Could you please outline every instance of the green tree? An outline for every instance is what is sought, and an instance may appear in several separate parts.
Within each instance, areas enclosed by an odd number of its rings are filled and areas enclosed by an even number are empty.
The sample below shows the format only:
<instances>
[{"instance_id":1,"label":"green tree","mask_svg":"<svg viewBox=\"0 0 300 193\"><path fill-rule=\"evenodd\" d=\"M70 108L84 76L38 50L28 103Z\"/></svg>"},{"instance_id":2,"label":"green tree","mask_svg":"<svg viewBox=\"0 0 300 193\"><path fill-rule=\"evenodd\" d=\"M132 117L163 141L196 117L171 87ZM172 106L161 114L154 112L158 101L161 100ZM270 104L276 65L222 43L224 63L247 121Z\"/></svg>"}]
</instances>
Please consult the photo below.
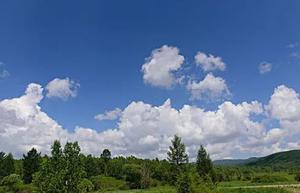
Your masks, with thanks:
<instances>
[{"instance_id":1,"label":"green tree","mask_svg":"<svg viewBox=\"0 0 300 193\"><path fill-rule=\"evenodd\" d=\"M151 184L151 172L149 168L149 167L146 166L146 164L142 164L144 165L142 166L140 171L141 175L140 183L140 187L143 189L149 188Z\"/></svg>"},{"instance_id":2,"label":"green tree","mask_svg":"<svg viewBox=\"0 0 300 193\"><path fill-rule=\"evenodd\" d=\"M108 173L108 166L109 162L111 159L111 153L108 149L104 149L100 157L101 157L101 158L104 162L104 174L107 175Z\"/></svg>"},{"instance_id":3,"label":"green tree","mask_svg":"<svg viewBox=\"0 0 300 193\"><path fill-rule=\"evenodd\" d=\"M59 141L55 141L52 147L51 156L50 158L46 159L41 168L39 173L36 176L35 183L39 188L40 192L49 193L79 193L78 186L79 183L82 178L84 173L82 163L80 157L80 148L77 142L73 143L68 142L65 146L63 151L61 145Z\"/></svg>"},{"instance_id":4,"label":"green tree","mask_svg":"<svg viewBox=\"0 0 300 193\"><path fill-rule=\"evenodd\" d=\"M109 149L104 149L101 155L101 158L108 161L109 160L111 159L111 153Z\"/></svg>"},{"instance_id":5,"label":"green tree","mask_svg":"<svg viewBox=\"0 0 300 193\"><path fill-rule=\"evenodd\" d=\"M75 193L79 192L77 186L81 180L83 176L84 172L82 163L80 157L80 148L77 142L71 143L72 142L67 142L64 148L65 168L66 172L64 178L66 186L66 189L68 193Z\"/></svg>"},{"instance_id":6,"label":"green tree","mask_svg":"<svg viewBox=\"0 0 300 193\"><path fill-rule=\"evenodd\" d=\"M51 149L51 155L48 159L46 156L43 162L42 161L40 172L37 173L34 178L34 182L41 192L48 193L66 193L64 176L66 172L64 168L65 163L64 160L63 153L61 145L59 141L55 141L52 146Z\"/></svg>"},{"instance_id":7,"label":"green tree","mask_svg":"<svg viewBox=\"0 0 300 193\"><path fill-rule=\"evenodd\" d=\"M203 146L201 145L199 150L198 151L196 165L197 171L201 179L202 178L204 180L209 180L209 179L214 181L215 179L214 171L212 162L209 156L209 155Z\"/></svg>"},{"instance_id":8,"label":"green tree","mask_svg":"<svg viewBox=\"0 0 300 193\"><path fill-rule=\"evenodd\" d=\"M13 155L10 153L6 155L4 152L0 152L0 180L4 177L9 175L13 173L14 173L15 169L14 160Z\"/></svg>"},{"instance_id":9,"label":"green tree","mask_svg":"<svg viewBox=\"0 0 300 193\"><path fill-rule=\"evenodd\" d=\"M80 193L86 193L90 192L94 189L94 185L93 184L90 180L86 179L83 179L83 181L82 179L78 185L78 189Z\"/></svg>"},{"instance_id":10,"label":"green tree","mask_svg":"<svg viewBox=\"0 0 300 193\"><path fill-rule=\"evenodd\" d=\"M11 174L3 178L3 180L2 180L0 185L2 186L6 186L8 187L8 191L13 191L14 193L17 189L16 186L22 183L20 176L16 174Z\"/></svg>"},{"instance_id":11,"label":"green tree","mask_svg":"<svg viewBox=\"0 0 300 193\"><path fill-rule=\"evenodd\" d=\"M182 172L179 176L177 180L176 186L177 190L177 193L191 193L193 192L192 188L191 181L190 177L187 172Z\"/></svg>"},{"instance_id":12,"label":"green tree","mask_svg":"<svg viewBox=\"0 0 300 193\"><path fill-rule=\"evenodd\" d=\"M169 145L169 150L167 154L168 156L168 161L173 164L177 166L179 166L185 163L188 163L188 156L185 151L185 145L181 142L181 138L179 136L175 135L173 140L171 141L172 145L170 147Z\"/></svg>"},{"instance_id":13,"label":"green tree","mask_svg":"<svg viewBox=\"0 0 300 193\"><path fill-rule=\"evenodd\" d=\"M28 153L27 151L27 155L24 155L23 153L23 180L25 184L28 184L32 182L33 174L39 170L41 157L40 155L35 148L32 148Z\"/></svg>"}]
</instances>

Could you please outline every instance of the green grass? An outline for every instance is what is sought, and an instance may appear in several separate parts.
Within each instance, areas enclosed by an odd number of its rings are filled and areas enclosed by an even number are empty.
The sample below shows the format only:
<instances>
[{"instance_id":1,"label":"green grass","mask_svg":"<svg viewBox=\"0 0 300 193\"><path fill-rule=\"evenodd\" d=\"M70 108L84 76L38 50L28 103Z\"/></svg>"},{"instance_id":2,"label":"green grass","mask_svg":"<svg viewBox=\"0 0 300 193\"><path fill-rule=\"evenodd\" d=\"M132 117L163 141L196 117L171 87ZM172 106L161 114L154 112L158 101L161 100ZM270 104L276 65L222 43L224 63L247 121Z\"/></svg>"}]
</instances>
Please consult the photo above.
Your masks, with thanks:
<instances>
[{"instance_id":1,"label":"green grass","mask_svg":"<svg viewBox=\"0 0 300 193\"><path fill-rule=\"evenodd\" d=\"M288 191L283 189L277 188L247 188L235 189L223 188L218 191L218 193L291 193Z\"/></svg>"},{"instance_id":2,"label":"green grass","mask_svg":"<svg viewBox=\"0 0 300 193\"><path fill-rule=\"evenodd\" d=\"M160 187L153 188L142 190L125 190L111 191L107 191L104 193L176 193L176 191L173 187L167 186L162 186ZM94 192L97 193L101 193L99 192Z\"/></svg>"},{"instance_id":3,"label":"green grass","mask_svg":"<svg viewBox=\"0 0 300 193\"><path fill-rule=\"evenodd\" d=\"M244 188L238 189L222 188L218 188L218 190L210 193L291 193L288 191L283 189L275 188ZM151 189L141 190L126 190L112 191L108 191L104 193L176 193L176 190L172 187L164 186L166 187L149 188ZM202 193L200 189L199 191L196 191L196 193ZM101 192L96 192L99 193Z\"/></svg>"}]
</instances>

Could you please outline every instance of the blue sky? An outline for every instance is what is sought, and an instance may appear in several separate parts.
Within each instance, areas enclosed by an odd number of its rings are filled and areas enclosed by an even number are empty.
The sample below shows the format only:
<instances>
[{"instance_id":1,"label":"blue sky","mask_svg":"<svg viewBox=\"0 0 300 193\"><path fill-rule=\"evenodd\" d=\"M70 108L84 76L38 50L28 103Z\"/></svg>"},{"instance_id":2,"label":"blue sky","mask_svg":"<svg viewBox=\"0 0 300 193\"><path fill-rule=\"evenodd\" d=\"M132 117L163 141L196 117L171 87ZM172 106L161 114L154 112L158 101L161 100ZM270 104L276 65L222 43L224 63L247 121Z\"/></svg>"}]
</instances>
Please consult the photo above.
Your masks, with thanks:
<instances>
[{"instance_id":1,"label":"blue sky","mask_svg":"<svg viewBox=\"0 0 300 193\"><path fill-rule=\"evenodd\" d=\"M3 63L0 68L8 71L10 75L0 80L0 100L21 96L29 83L38 83L44 87L55 78L69 78L80 85L77 96L68 100L63 100L52 98L46 98L40 102L41 109L70 132L77 126L88 127L100 131L117 126L115 121L98 121L94 119L94 115L118 108L124 109L133 101L140 101L157 106L162 104L166 99L171 98L173 108L179 109L186 104L197 106L206 109L216 109L220 101L191 100L189 92L182 86L178 85L169 90L144 83L141 67L145 62L145 58L150 57L152 51L165 45L177 47L185 59L183 67L198 80L203 80L206 74L200 68L196 68L194 58L198 51L221 57L226 66L226 70L213 72L215 76L220 76L225 80L232 97L226 99L231 101L235 104L245 101L249 102L257 100L264 104L268 102L275 88L282 84L292 88L296 91L300 91L300 46L297 45L300 40L299 10L300 2L296 0L283 1L263 0L248 0L244 1L232 0L227 1L205 0L175 1L167 0L163 1L159 0L143 1L139 0L121 1L112 0L106 1L60 1L56 0L48 1L35 1L9 0L0 2L0 61ZM260 75L258 68L261 62L266 62L272 65L271 71Z\"/></svg>"}]
</instances>

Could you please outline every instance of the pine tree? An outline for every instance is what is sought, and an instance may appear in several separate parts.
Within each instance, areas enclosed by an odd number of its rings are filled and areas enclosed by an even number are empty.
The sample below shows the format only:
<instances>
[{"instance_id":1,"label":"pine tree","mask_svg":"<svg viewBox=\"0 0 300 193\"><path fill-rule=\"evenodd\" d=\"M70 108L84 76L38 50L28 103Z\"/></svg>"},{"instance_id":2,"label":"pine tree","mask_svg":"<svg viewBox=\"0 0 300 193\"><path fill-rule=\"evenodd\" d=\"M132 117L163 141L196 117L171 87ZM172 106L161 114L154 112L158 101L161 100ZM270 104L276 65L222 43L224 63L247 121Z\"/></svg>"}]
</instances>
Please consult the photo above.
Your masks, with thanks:
<instances>
[{"instance_id":1,"label":"pine tree","mask_svg":"<svg viewBox=\"0 0 300 193\"><path fill-rule=\"evenodd\" d=\"M35 148L32 148L25 156L23 153L23 182L27 184L32 182L33 174L39 170L41 157L40 155Z\"/></svg>"},{"instance_id":2,"label":"pine tree","mask_svg":"<svg viewBox=\"0 0 300 193\"><path fill-rule=\"evenodd\" d=\"M104 174L107 175L108 171L108 167L109 161L111 158L111 153L108 149L104 149L101 155L101 159L103 159L104 163Z\"/></svg>"},{"instance_id":3,"label":"pine tree","mask_svg":"<svg viewBox=\"0 0 300 193\"><path fill-rule=\"evenodd\" d=\"M82 162L80 158L80 148L77 142L73 143L66 143L63 151L59 141L55 141L52 147L51 156L43 163L41 168L35 180L36 185L39 187L40 192L49 193L79 193L78 185L83 177L84 172Z\"/></svg>"},{"instance_id":4,"label":"pine tree","mask_svg":"<svg viewBox=\"0 0 300 193\"><path fill-rule=\"evenodd\" d=\"M0 180L4 177L9 175L13 173L14 173L15 169L14 160L13 155L10 153L6 155L4 152L0 152Z\"/></svg>"},{"instance_id":5,"label":"pine tree","mask_svg":"<svg viewBox=\"0 0 300 193\"><path fill-rule=\"evenodd\" d=\"M204 180L209 180L207 179L214 180L214 172L213 165L208 153L207 152L203 146L201 145L199 150L198 151L196 166L197 167L197 171L200 177Z\"/></svg>"},{"instance_id":6,"label":"pine tree","mask_svg":"<svg viewBox=\"0 0 300 193\"><path fill-rule=\"evenodd\" d=\"M179 166L185 163L188 163L188 156L185 151L185 145L181 142L181 138L179 136L175 135L173 140L171 141L172 145L170 147L169 145L169 150L167 154L168 154L168 161L173 164L177 166Z\"/></svg>"}]
</instances>

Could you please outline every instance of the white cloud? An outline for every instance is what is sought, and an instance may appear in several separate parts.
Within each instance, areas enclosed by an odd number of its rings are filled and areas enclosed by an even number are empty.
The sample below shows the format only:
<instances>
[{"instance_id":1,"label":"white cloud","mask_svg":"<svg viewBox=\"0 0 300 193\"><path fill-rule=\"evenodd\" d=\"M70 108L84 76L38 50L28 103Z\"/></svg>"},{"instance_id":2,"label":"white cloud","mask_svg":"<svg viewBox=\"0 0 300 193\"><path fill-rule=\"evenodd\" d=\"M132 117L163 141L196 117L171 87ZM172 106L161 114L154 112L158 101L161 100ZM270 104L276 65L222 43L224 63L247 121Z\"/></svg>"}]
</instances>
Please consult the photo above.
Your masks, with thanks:
<instances>
[{"instance_id":1,"label":"white cloud","mask_svg":"<svg viewBox=\"0 0 300 193\"><path fill-rule=\"evenodd\" d=\"M46 87L47 93L47 95L45 95L49 98L60 98L64 100L66 100L70 98L70 97L74 97L73 98L77 96L77 91L80 85L72 80L71 80L68 78L63 79L55 78L55 79L49 82Z\"/></svg>"},{"instance_id":2,"label":"white cloud","mask_svg":"<svg viewBox=\"0 0 300 193\"><path fill-rule=\"evenodd\" d=\"M262 62L261 64L260 62L258 69L259 69L259 73L262 74L264 74L270 72L272 69L272 64L267 62Z\"/></svg>"},{"instance_id":3,"label":"white cloud","mask_svg":"<svg viewBox=\"0 0 300 193\"><path fill-rule=\"evenodd\" d=\"M16 155L21 155L31 147L35 147L44 152L49 152L50 144L56 139L62 139L66 140L67 136L66 135L67 132L58 124L52 119L48 117L46 113L42 112L40 106L37 105L43 98L42 92L43 90L40 85L36 84L29 84L24 95L18 98L8 99L0 101L0 146L2 150L12 152Z\"/></svg>"},{"instance_id":4,"label":"white cloud","mask_svg":"<svg viewBox=\"0 0 300 193\"><path fill-rule=\"evenodd\" d=\"M195 61L197 65L201 67L204 71L208 71L219 70L224 71L226 68L226 64L223 62L221 57L210 55L212 54L206 54L202 52L198 52L195 57Z\"/></svg>"},{"instance_id":5,"label":"white cloud","mask_svg":"<svg viewBox=\"0 0 300 193\"><path fill-rule=\"evenodd\" d=\"M123 111L118 122L118 127L99 132L90 128L78 127L72 132L65 129L43 111L39 105L43 98L41 85L35 84L29 84L24 95L17 98L0 100L0 144L2 151L11 152L15 155L20 156L32 147L36 147L44 153L48 153L51 145L55 139L59 139L63 142L77 140L85 153L100 154L101 149L106 148L111 149L114 155L132 155L151 158L157 157L165 158L170 141L175 133L181 136L191 157L195 157L200 144L205 144L213 158L233 157L237 152L246 154L261 155L291 148L299 145L297 141L300 134L300 102L298 93L284 85L276 88L269 102L264 109L262 104L256 101L237 104L227 101L218 106L217 109L209 111L199 107L186 105L179 109L173 108L169 99L159 107L139 101L130 103ZM269 128L256 116L264 116L268 111L268 117L280 121L280 128Z\"/></svg>"},{"instance_id":6,"label":"white cloud","mask_svg":"<svg viewBox=\"0 0 300 193\"><path fill-rule=\"evenodd\" d=\"M183 56L179 54L179 50L177 47L173 47L165 45L161 47L161 48L153 50L151 55L150 57L146 59L146 63L143 64L142 69L144 82L151 85L165 88L169 88L173 86L176 82L176 78L174 74L177 70L179 70L184 61L184 57Z\"/></svg>"},{"instance_id":7,"label":"white cloud","mask_svg":"<svg viewBox=\"0 0 300 193\"><path fill-rule=\"evenodd\" d=\"M199 99L203 99L214 100L224 97L230 96L230 92L226 84L226 81L220 77L216 77L212 74L210 73L206 75L206 76L203 80L198 82L194 81L190 81L186 86L187 90L191 93L191 99L195 100Z\"/></svg>"},{"instance_id":8,"label":"white cloud","mask_svg":"<svg viewBox=\"0 0 300 193\"><path fill-rule=\"evenodd\" d=\"M107 111L103 114L99 114L94 117L95 119L100 121L105 120L114 120L118 119L121 115L122 114L122 110L119 108L117 108L111 111Z\"/></svg>"}]
</instances>

